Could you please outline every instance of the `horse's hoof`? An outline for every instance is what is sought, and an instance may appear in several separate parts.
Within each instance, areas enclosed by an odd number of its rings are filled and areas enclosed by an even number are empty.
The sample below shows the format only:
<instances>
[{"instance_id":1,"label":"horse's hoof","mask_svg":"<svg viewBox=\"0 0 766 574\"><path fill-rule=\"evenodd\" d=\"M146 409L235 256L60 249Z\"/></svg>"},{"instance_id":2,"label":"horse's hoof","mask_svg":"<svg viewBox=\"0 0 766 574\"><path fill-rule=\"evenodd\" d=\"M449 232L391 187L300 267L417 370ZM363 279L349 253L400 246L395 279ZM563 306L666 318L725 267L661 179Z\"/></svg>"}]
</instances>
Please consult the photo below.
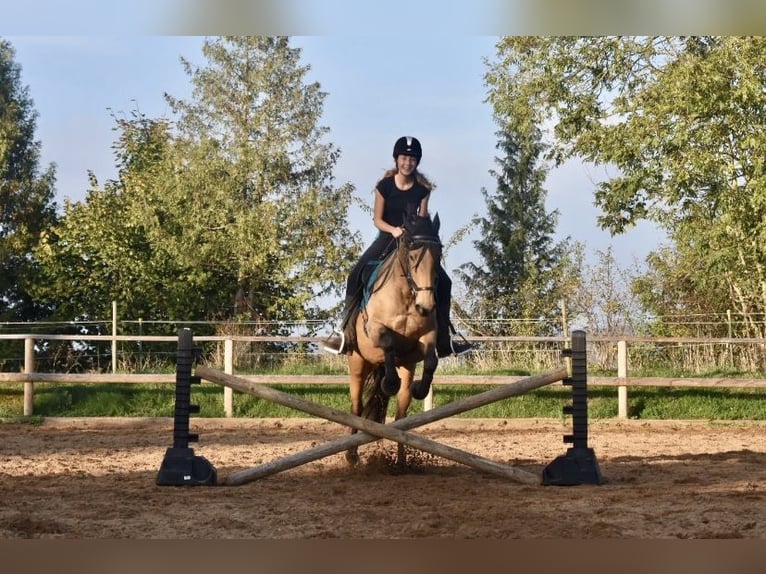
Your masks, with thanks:
<instances>
[{"instance_id":1,"label":"horse's hoof","mask_svg":"<svg viewBox=\"0 0 766 574\"><path fill-rule=\"evenodd\" d=\"M401 386L401 380L397 377L390 380L385 377L381 383L381 389L384 394L389 397L393 396L397 394Z\"/></svg>"},{"instance_id":2,"label":"horse's hoof","mask_svg":"<svg viewBox=\"0 0 766 574\"><path fill-rule=\"evenodd\" d=\"M430 389L430 383L426 383L421 381L418 381L410 386L410 391L413 398L417 400L424 400L429 393Z\"/></svg>"},{"instance_id":3,"label":"horse's hoof","mask_svg":"<svg viewBox=\"0 0 766 574\"><path fill-rule=\"evenodd\" d=\"M357 452L349 451L347 451L345 455L346 460L348 464L354 466L358 464L359 460L359 456Z\"/></svg>"}]
</instances>

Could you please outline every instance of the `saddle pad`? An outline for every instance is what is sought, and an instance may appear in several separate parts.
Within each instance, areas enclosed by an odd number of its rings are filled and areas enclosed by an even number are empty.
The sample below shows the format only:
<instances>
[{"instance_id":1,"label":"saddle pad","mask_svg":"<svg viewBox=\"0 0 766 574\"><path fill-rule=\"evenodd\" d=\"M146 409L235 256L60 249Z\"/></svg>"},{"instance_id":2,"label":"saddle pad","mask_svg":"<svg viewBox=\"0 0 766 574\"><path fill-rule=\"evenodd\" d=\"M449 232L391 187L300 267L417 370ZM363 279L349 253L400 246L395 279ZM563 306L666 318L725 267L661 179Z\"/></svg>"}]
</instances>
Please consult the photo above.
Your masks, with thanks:
<instances>
[{"instance_id":1,"label":"saddle pad","mask_svg":"<svg viewBox=\"0 0 766 574\"><path fill-rule=\"evenodd\" d=\"M360 305L361 310L365 308L372 294L372 290L375 282L379 274L381 266L385 259L376 259L368 262L365 266L362 272L363 295Z\"/></svg>"}]
</instances>

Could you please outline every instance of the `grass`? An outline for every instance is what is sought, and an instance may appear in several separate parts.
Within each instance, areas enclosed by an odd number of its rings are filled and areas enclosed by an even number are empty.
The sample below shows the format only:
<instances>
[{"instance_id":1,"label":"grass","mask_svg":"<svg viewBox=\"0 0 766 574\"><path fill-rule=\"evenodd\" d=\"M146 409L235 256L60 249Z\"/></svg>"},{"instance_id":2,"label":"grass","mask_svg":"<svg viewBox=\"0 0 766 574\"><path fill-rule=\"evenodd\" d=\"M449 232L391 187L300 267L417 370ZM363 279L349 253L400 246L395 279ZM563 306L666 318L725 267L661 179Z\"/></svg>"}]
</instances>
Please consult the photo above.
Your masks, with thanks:
<instances>
[{"instance_id":1,"label":"grass","mask_svg":"<svg viewBox=\"0 0 766 574\"><path fill-rule=\"evenodd\" d=\"M173 417L175 405L174 386L166 384L44 384L35 384L33 409L36 417ZM718 389L647 387L629 388L629 418L639 419L766 420L766 389ZM563 407L572 403L570 389L558 384L487 405L459 416L467 418L563 418ZM278 389L323 405L346 411L350 408L347 386L325 385L274 385ZM235 392L233 405L235 417L300 417L309 415L246 394ZM203 383L192 388L192 403L200 405L200 417L224 417L223 390L218 385ZM614 418L617 414L617 389L604 387L590 387L588 398L590 419ZM0 385L0 418L17 418L23 415L23 384ZM488 390L490 386L439 385L434 395L434 407ZM418 412L422 407L416 400L410 412Z\"/></svg>"}]
</instances>

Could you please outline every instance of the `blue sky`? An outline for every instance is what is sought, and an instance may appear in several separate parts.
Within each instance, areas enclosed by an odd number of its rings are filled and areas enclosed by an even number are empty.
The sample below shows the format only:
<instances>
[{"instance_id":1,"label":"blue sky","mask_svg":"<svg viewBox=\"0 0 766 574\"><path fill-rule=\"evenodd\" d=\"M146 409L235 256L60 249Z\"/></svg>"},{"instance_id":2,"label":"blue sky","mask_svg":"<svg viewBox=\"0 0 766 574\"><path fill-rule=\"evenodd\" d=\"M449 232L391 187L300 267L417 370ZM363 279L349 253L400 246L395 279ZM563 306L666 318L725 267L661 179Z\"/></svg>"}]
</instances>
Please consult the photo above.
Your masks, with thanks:
<instances>
[{"instance_id":1,"label":"blue sky","mask_svg":"<svg viewBox=\"0 0 766 574\"><path fill-rule=\"evenodd\" d=\"M360 197L371 206L373 185L392 162L390 149L401 134L419 137L425 149L421 169L438 184L432 198L431 209L440 213L444 239L485 210L481 189L495 189L489 170L496 167L496 131L483 82L486 58L493 59L497 37L487 36L429 34L412 37L394 37L384 43L379 36L293 36L292 45L301 48L303 62L311 66L309 80L318 80L327 94L322 123L331 129L329 137L343 151L335 173L337 183L353 182ZM111 147L115 135L112 114L125 114L137 109L150 117L170 116L163 93L188 98L191 86L180 64L179 56L202 64L200 36L154 36L129 34L108 36L4 36L16 49L16 59L39 115L37 137L42 142L43 164L56 162L58 199L83 200L87 186L87 171L91 169L102 182L116 175ZM560 211L558 235L584 242L593 261L597 251L612 245L621 265L628 265L657 245L658 236L650 226L642 226L616 239L596 228L597 211L592 203L593 174L574 162L551 173L547 181L548 209ZM475 257L470 238L445 254L448 271ZM353 225L368 243L375 233L368 215L355 209L350 220Z\"/></svg>"},{"instance_id":2,"label":"blue sky","mask_svg":"<svg viewBox=\"0 0 766 574\"><path fill-rule=\"evenodd\" d=\"M391 145L401 134L418 136L425 150L421 169L437 183L430 207L440 213L444 239L485 211L480 189L495 189L489 171L496 167L496 132L483 81L485 58L493 59L496 40L503 34L678 33L746 33L763 24L766 9L736 0L695 0L695 11L682 10L685 0L669 3L649 0L639 9L629 2L590 0L574 3L563 0L430 0L377 3L352 0L116 0L106 4L99 0L32 0L5 5L0 34L11 42L39 115L37 137L42 143L43 163L56 162L58 198L83 199L90 169L102 181L114 176L112 113L129 113L136 109L153 118L170 114L162 93L187 98L191 89L178 57L202 64L201 47L204 34L291 34L293 45L302 49L303 62L311 66L309 80L317 80L327 94L322 122L331 129L329 139L343 151L335 171L336 183L353 182L362 201L372 204L372 186L391 163ZM573 161L549 174L546 184L549 210L559 210L558 236L584 242L590 263L596 263L596 253L611 246L621 266L627 267L658 246L663 236L646 223L616 238L598 229L592 191L602 173ZM473 236L445 253L447 270L474 259ZM375 234L368 214L355 209L350 221L368 243Z\"/></svg>"}]
</instances>

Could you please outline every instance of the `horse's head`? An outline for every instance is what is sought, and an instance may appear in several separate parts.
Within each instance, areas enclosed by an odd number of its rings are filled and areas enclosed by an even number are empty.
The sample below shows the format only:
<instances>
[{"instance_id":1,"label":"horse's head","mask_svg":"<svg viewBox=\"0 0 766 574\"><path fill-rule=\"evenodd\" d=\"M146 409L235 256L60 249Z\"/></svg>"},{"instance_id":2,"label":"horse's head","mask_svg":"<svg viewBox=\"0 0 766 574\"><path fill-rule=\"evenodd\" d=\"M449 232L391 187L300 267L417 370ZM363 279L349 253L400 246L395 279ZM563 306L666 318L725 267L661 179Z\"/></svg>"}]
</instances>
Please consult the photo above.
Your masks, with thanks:
<instances>
[{"instance_id":1,"label":"horse's head","mask_svg":"<svg viewBox=\"0 0 766 574\"><path fill-rule=\"evenodd\" d=\"M438 234L440 223L438 213L434 218L411 215L405 217L403 226L405 231L400 240L401 257L407 282L415 298L415 306L419 313L425 316L433 312L436 305L435 293L438 268L442 253L442 246Z\"/></svg>"},{"instance_id":2,"label":"horse's head","mask_svg":"<svg viewBox=\"0 0 766 574\"><path fill-rule=\"evenodd\" d=\"M403 226L407 235L413 238L424 240L434 240L439 242L439 238L438 234L440 226L440 219L437 213L432 220L430 216L422 217L416 214L405 215Z\"/></svg>"}]
</instances>

